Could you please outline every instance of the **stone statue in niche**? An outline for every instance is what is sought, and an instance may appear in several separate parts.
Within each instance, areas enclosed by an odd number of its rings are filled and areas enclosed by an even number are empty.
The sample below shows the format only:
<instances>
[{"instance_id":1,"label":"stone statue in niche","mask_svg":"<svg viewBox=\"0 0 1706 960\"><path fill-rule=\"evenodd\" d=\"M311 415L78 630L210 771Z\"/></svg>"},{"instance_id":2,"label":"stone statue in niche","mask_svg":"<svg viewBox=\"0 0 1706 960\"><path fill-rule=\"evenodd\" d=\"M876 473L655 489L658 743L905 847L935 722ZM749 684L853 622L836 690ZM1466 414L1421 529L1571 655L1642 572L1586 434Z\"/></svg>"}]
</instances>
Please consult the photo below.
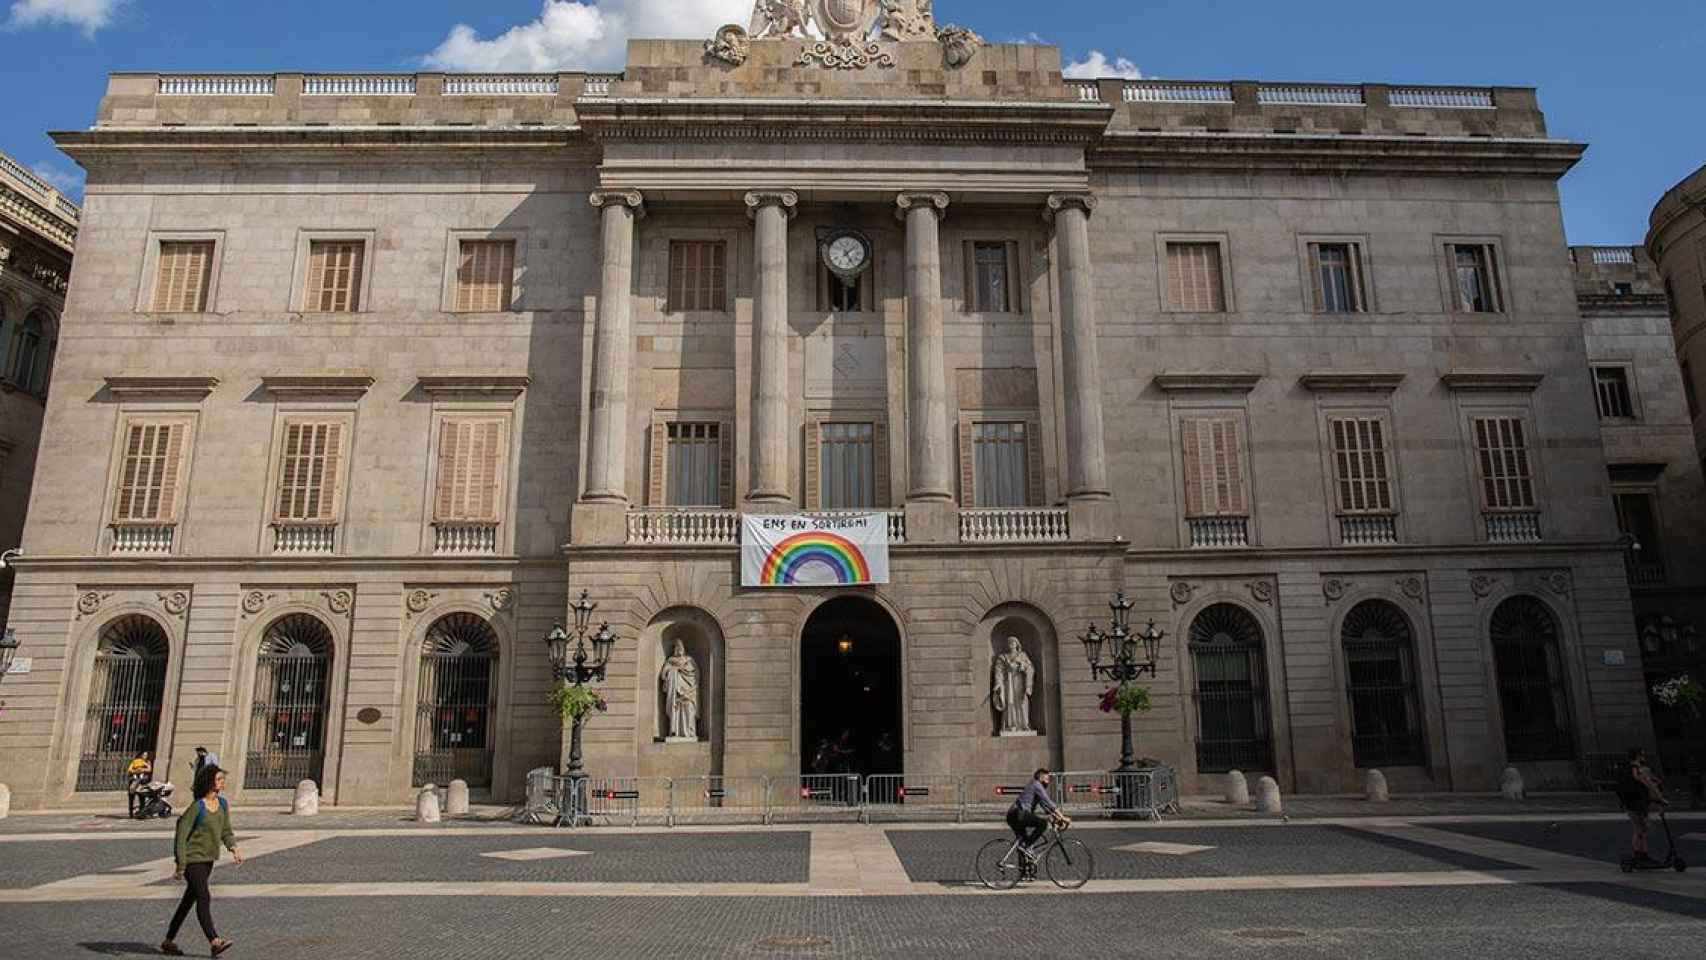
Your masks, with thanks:
<instances>
[{"instance_id":1,"label":"stone statue in niche","mask_svg":"<svg viewBox=\"0 0 1706 960\"><path fill-rule=\"evenodd\" d=\"M660 678L667 716L667 741L698 741L697 725L699 701L699 671L696 663L686 651L681 640L676 639L672 652L663 665Z\"/></svg>"},{"instance_id":2,"label":"stone statue in niche","mask_svg":"<svg viewBox=\"0 0 1706 960\"><path fill-rule=\"evenodd\" d=\"M996 657L993 667L992 690L992 701L1000 716L999 732L1001 736L1022 736L1035 735L1030 720L1030 702L1034 685L1035 667L1024 651L1018 638L1010 636L1006 642L1006 651Z\"/></svg>"}]
</instances>

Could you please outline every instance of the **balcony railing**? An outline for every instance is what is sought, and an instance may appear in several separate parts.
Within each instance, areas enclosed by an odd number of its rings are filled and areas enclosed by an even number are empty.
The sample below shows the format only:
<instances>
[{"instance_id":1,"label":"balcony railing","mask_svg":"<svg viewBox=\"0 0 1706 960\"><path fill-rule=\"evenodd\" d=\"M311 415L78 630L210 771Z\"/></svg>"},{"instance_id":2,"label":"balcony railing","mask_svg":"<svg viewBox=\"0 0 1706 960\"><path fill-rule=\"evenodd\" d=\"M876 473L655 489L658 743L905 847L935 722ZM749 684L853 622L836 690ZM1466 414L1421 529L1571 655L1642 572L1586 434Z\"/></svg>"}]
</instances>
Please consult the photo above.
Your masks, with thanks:
<instances>
[{"instance_id":1,"label":"balcony railing","mask_svg":"<svg viewBox=\"0 0 1706 960\"><path fill-rule=\"evenodd\" d=\"M1495 107L1492 89L1483 88L1395 87L1389 91L1389 103L1395 107L1439 108L1449 109L1491 109Z\"/></svg>"},{"instance_id":2,"label":"balcony railing","mask_svg":"<svg viewBox=\"0 0 1706 960\"><path fill-rule=\"evenodd\" d=\"M1065 81L1067 87L1075 93L1078 100L1082 102L1099 102L1101 98L1099 83L1094 80L1077 80L1069 79Z\"/></svg>"},{"instance_id":3,"label":"balcony railing","mask_svg":"<svg viewBox=\"0 0 1706 960\"><path fill-rule=\"evenodd\" d=\"M1632 248L1624 245L1619 247L1596 247L1592 249L1592 263L1597 264L1631 264L1635 262Z\"/></svg>"},{"instance_id":4,"label":"balcony railing","mask_svg":"<svg viewBox=\"0 0 1706 960\"><path fill-rule=\"evenodd\" d=\"M1665 570L1662 562L1627 561L1626 565L1629 583L1636 585L1663 585L1666 580Z\"/></svg>"},{"instance_id":5,"label":"balcony railing","mask_svg":"<svg viewBox=\"0 0 1706 960\"><path fill-rule=\"evenodd\" d=\"M1346 545L1356 546L1369 545L1389 545L1398 543L1396 528L1395 517L1391 515L1343 515L1339 517L1341 542Z\"/></svg>"},{"instance_id":6,"label":"balcony railing","mask_svg":"<svg viewBox=\"0 0 1706 960\"><path fill-rule=\"evenodd\" d=\"M434 524L435 543L434 554L463 556L476 555L489 555L496 552L497 522L441 521Z\"/></svg>"},{"instance_id":7,"label":"balcony railing","mask_svg":"<svg viewBox=\"0 0 1706 960\"><path fill-rule=\"evenodd\" d=\"M1247 517L1201 517L1187 519L1190 536L1190 547L1195 548L1222 548L1245 547L1249 545Z\"/></svg>"},{"instance_id":8,"label":"balcony railing","mask_svg":"<svg viewBox=\"0 0 1706 960\"><path fill-rule=\"evenodd\" d=\"M167 554L171 552L175 530L175 524L140 524L125 523L112 525L113 541L112 550L113 554L132 555Z\"/></svg>"},{"instance_id":9,"label":"balcony railing","mask_svg":"<svg viewBox=\"0 0 1706 960\"><path fill-rule=\"evenodd\" d=\"M830 517L845 517L865 515L874 512L886 512L888 520L888 539L891 544L901 544L906 542L905 533L905 516L903 510L850 510L816 511L812 512L811 516Z\"/></svg>"},{"instance_id":10,"label":"balcony railing","mask_svg":"<svg viewBox=\"0 0 1706 960\"><path fill-rule=\"evenodd\" d=\"M554 74L544 75L538 74L488 75L473 74L469 75L446 75L443 89L444 95L556 95L559 89L558 77Z\"/></svg>"},{"instance_id":11,"label":"balcony railing","mask_svg":"<svg viewBox=\"0 0 1706 960\"><path fill-rule=\"evenodd\" d=\"M182 95L207 96L272 96L275 92L275 77L271 75L194 75L190 76L160 76L158 94L171 96Z\"/></svg>"},{"instance_id":12,"label":"balcony railing","mask_svg":"<svg viewBox=\"0 0 1706 960\"><path fill-rule=\"evenodd\" d=\"M412 75L309 75L303 79L303 95L411 96L416 94L416 77Z\"/></svg>"},{"instance_id":13,"label":"balcony railing","mask_svg":"<svg viewBox=\"0 0 1706 960\"><path fill-rule=\"evenodd\" d=\"M1263 105L1364 106L1364 92L1361 85L1287 84L1265 84L1257 87L1257 102Z\"/></svg>"},{"instance_id":14,"label":"balcony railing","mask_svg":"<svg viewBox=\"0 0 1706 960\"><path fill-rule=\"evenodd\" d=\"M581 96L590 97L607 97L610 92L611 84L620 79L620 75L594 75L590 74L585 77Z\"/></svg>"},{"instance_id":15,"label":"balcony railing","mask_svg":"<svg viewBox=\"0 0 1706 960\"><path fill-rule=\"evenodd\" d=\"M1199 103L1233 103L1231 85L1227 83L1210 83L1143 80L1126 82L1123 91L1124 102Z\"/></svg>"},{"instance_id":16,"label":"balcony railing","mask_svg":"<svg viewBox=\"0 0 1706 960\"><path fill-rule=\"evenodd\" d=\"M739 511L707 509L662 508L630 510L627 516L627 543L634 544L705 545L735 545L739 543L740 517Z\"/></svg>"},{"instance_id":17,"label":"balcony railing","mask_svg":"<svg viewBox=\"0 0 1706 960\"><path fill-rule=\"evenodd\" d=\"M1069 539L1068 510L1061 508L977 508L961 510L959 515L960 541L971 543L1021 543L1065 541Z\"/></svg>"},{"instance_id":18,"label":"balcony railing","mask_svg":"<svg viewBox=\"0 0 1706 960\"><path fill-rule=\"evenodd\" d=\"M1485 512L1484 518L1487 541L1493 543L1526 543L1539 542L1541 538L1538 512Z\"/></svg>"},{"instance_id":19,"label":"balcony railing","mask_svg":"<svg viewBox=\"0 0 1706 960\"><path fill-rule=\"evenodd\" d=\"M296 523L282 522L273 524L275 538L273 549L274 554L302 555L311 554L330 554L334 548L336 527L332 524L322 523Z\"/></svg>"}]
</instances>

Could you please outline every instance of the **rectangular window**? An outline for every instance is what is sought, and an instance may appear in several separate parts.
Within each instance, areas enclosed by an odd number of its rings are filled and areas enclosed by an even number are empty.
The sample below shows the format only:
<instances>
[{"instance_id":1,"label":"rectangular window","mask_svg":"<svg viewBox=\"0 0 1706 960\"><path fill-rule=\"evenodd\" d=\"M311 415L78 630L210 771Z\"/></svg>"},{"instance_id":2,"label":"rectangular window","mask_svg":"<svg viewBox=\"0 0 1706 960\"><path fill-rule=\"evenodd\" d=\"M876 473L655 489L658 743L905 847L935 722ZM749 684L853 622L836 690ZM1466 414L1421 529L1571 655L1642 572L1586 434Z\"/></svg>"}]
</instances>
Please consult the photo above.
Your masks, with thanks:
<instances>
[{"instance_id":1,"label":"rectangular window","mask_svg":"<svg viewBox=\"0 0 1706 960\"><path fill-rule=\"evenodd\" d=\"M874 508L877 504L875 429L872 422L824 422L819 425L819 509L829 510Z\"/></svg>"},{"instance_id":2,"label":"rectangular window","mask_svg":"<svg viewBox=\"0 0 1706 960\"><path fill-rule=\"evenodd\" d=\"M499 519L505 447L505 422L496 418L447 418L441 421L438 447L434 521L444 521L497 523Z\"/></svg>"},{"instance_id":3,"label":"rectangular window","mask_svg":"<svg viewBox=\"0 0 1706 960\"><path fill-rule=\"evenodd\" d=\"M1471 422L1485 507L1489 510L1530 510L1536 507L1523 421L1516 417L1477 417Z\"/></svg>"},{"instance_id":4,"label":"rectangular window","mask_svg":"<svg viewBox=\"0 0 1706 960\"><path fill-rule=\"evenodd\" d=\"M198 313L206 311L209 284L212 270L214 245L213 241L162 241L159 246L155 287L151 310L155 312Z\"/></svg>"},{"instance_id":5,"label":"rectangular window","mask_svg":"<svg viewBox=\"0 0 1706 960\"><path fill-rule=\"evenodd\" d=\"M308 312L354 312L359 310L364 264L364 242L357 240L311 241L309 245L309 260L303 309Z\"/></svg>"},{"instance_id":6,"label":"rectangular window","mask_svg":"<svg viewBox=\"0 0 1706 960\"><path fill-rule=\"evenodd\" d=\"M127 427L125 452L120 471L119 483L113 520L119 523L157 523L176 520L177 493L188 429L187 423L133 422Z\"/></svg>"},{"instance_id":7,"label":"rectangular window","mask_svg":"<svg viewBox=\"0 0 1706 960\"><path fill-rule=\"evenodd\" d=\"M693 507L716 507L722 505L722 441L720 424L715 422L674 422L666 424L665 481L665 503L670 506Z\"/></svg>"},{"instance_id":8,"label":"rectangular window","mask_svg":"<svg viewBox=\"0 0 1706 960\"><path fill-rule=\"evenodd\" d=\"M515 242L508 240L462 240L459 244L454 310L462 312L497 312L510 310L515 262Z\"/></svg>"},{"instance_id":9,"label":"rectangular window","mask_svg":"<svg viewBox=\"0 0 1706 960\"><path fill-rule=\"evenodd\" d=\"M1201 312L1224 312L1225 306L1220 245L1212 242L1170 242L1166 244L1167 266L1167 289L1169 306L1174 310Z\"/></svg>"},{"instance_id":10,"label":"rectangular window","mask_svg":"<svg viewBox=\"0 0 1706 960\"><path fill-rule=\"evenodd\" d=\"M1308 244L1311 267L1314 311L1324 313L1357 313L1366 311L1360 251L1357 244L1343 242L1331 243Z\"/></svg>"},{"instance_id":11,"label":"rectangular window","mask_svg":"<svg viewBox=\"0 0 1706 960\"><path fill-rule=\"evenodd\" d=\"M1658 562L1661 556L1657 521L1651 495L1647 493L1615 493L1613 499L1620 531L1631 536L1639 548L1636 555L1643 561Z\"/></svg>"},{"instance_id":12,"label":"rectangular window","mask_svg":"<svg viewBox=\"0 0 1706 960\"><path fill-rule=\"evenodd\" d=\"M1634 416L1632 399L1626 368L1619 366L1596 366L1592 368L1598 412L1601 418L1630 418Z\"/></svg>"},{"instance_id":13,"label":"rectangular window","mask_svg":"<svg viewBox=\"0 0 1706 960\"><path fill-rule=\"evenodd\" d=\"M1184 418L1181 422L1186 510L1187 517L1248 516L1249 508L1242 473L1242 431L1238 420L1225 417Z\"/></svg>"},{"instance_id":14,"label":"rectangular window","mask_svg":"<svg viewBox=\"0 0 1706 960\"><path fill-rule=\"evenodd\" d=\"M1012 312L1011 267L1008 244L1004 242L975 242L971 244L972 250L972 302L974 312L1008 313Z\"/></svg>"},{"instance_id":15,"label":"rectangular window","mask_svg":"<svg viewBox=\"0 0 1706 960\"><path fill-rule=\"evenodd\" d=\"M670 245L669 264L670 275L666 310L670 312L697 311L722 311L726 309L726 244L721 241L672 241Z\"/></svg>"},{"instance_id":16,"label":"rectangular window","mask_svg":"<svg viewBox=\"0 0 1706 960\"><path fill-rule=\"evenodd\" d=\"M1473 244L1446 244L1446 250L1451 270L1455 308L1458 312L1473 313L1495 313L1503 311L1503 299L1494 245L1477 243Z\"/></svg>"},{"instance_id":17,"label":"rectangular window","mask_svg":"<svg viewBox=\"0 0 1706 960\"><path fill-rule=\"evenodd\" d=\"M975 506L991 508L1022 507L1030 503L1028 480L1030 468L1026 422L979 422L972 424L972 439Z\"/></svg>"},{"instance_id":18,"label":"rectangular window","mask_svg":"<svg viewBox=\"0 0 1706 960\"><path fill-rule=\"evenodd\" d=\"M1340 512L1384 514L1394 512L1389 462L1384 423L1378 418L1356 417L1330 419L1330 427Z\"/></svg>"},{"instance_id":19,"label":"rectangular window","mask_svg":"<svg viewBox=\"0 0 1706 960\"><path fill-rule=\"evenodd\" d=\"M274 520L282 522L330 522L336 519L336 502L342 452L343 422L337 421L287 420L282 434L284 445Z\"/></svg>"},{"instance_id":20,"label":"rectangular window","mask_svg":"<svg viewBox=\"0 0 1706 960\"><path fill-rule=\"evenodd\" d=\"M820 271L824 276L820 277L820 309L829 312L843 313L862 312L867 309L865 304L863 276L855 278L850 282L820 266Z\"/></svg>"}]
</instances>

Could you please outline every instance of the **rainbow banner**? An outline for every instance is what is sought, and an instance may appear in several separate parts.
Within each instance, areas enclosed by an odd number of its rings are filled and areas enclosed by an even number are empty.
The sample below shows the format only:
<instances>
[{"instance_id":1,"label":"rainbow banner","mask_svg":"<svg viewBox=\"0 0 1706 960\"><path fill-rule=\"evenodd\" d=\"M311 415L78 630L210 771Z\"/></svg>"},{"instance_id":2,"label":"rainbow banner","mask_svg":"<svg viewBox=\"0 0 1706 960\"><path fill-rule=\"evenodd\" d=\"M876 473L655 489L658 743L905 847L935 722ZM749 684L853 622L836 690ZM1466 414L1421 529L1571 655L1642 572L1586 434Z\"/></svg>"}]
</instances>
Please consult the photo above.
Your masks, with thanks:
<instances>
[{"instance_id":1,"label":"rainbow banner","mask_svg":"<svg viewBox=\"0 0 1706 960\"><path fill-rule=\"evenodd\" d=\"M889 580L888 547L888 515L881 513L829 516L758 514L743 515L741 540L742 586L750 587L828 586L885 583Z\"/></svg>"}]
</instances>

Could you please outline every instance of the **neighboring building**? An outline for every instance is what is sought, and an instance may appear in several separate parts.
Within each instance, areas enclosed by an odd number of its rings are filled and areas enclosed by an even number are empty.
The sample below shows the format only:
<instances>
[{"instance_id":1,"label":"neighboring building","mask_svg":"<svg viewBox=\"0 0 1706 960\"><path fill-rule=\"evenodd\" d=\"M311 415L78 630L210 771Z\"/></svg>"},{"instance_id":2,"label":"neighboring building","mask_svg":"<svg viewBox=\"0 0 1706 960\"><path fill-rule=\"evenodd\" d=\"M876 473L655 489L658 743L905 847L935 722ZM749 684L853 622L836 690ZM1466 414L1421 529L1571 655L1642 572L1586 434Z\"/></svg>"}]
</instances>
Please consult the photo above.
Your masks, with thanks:
<instances>
[{"instance_id":1,"label":"neighboring building","mask_svg":"<svg viewBox=\"0 0 1706 960\"><path fill-rule=\"evenodd\" d=\"M1584 147L1549 137L1532 89L1062 79L1055 47L980 43L956 28L934 41L821 42L724 30L714 43L633 40L622 76L114 75L94 126L57 139L89 171L88 217L14 607L31 675L6 678L0 768L21 805L61 804L116 784L116 762L143 745L179 766L196 743L215 748L251 799L314 777L334 803L397 802L417 782L462 777L514 797L528 767L558 762L562 727L548 708L544 636L584 588L621 639L585 742L592 772L644 776L797 776L846 729L847 768L915 776L1105 768L1118 757L1118 718L1101 712L1078 636L1120 590L1164 631L1153 711L1136 717L1140 752L1178 765L1187 789L1213 789L1227 768L1273 772L1288 790L1345 791L1376 766L1400 789L1488 790L1513 762L1536 784L1574 782L1579 757L1651 740L1623 564L1555 189ZM884 513L891 582L852 588L741 587L740 513ZM990 672L1013 636L1035 667L1029 736L1001 736ZM677 640L697 665L698 730L675 740L657 682ZM888 14L891 34L933 36L917 11Z\"/></svg>"},{"instance_id":2,"label":"neighboring building","mask_svg":"<svg viewBox=\"0 0 1706 960\"><path fill-rule=\"evenodd\" d=\"M79 208L47 183L5 154L0 152L0 552L18 547L22 536L48 389L80 215ZM9 567L0 569L0 629L8 622L13 573Z\"/></svg>"}]
</instances>

